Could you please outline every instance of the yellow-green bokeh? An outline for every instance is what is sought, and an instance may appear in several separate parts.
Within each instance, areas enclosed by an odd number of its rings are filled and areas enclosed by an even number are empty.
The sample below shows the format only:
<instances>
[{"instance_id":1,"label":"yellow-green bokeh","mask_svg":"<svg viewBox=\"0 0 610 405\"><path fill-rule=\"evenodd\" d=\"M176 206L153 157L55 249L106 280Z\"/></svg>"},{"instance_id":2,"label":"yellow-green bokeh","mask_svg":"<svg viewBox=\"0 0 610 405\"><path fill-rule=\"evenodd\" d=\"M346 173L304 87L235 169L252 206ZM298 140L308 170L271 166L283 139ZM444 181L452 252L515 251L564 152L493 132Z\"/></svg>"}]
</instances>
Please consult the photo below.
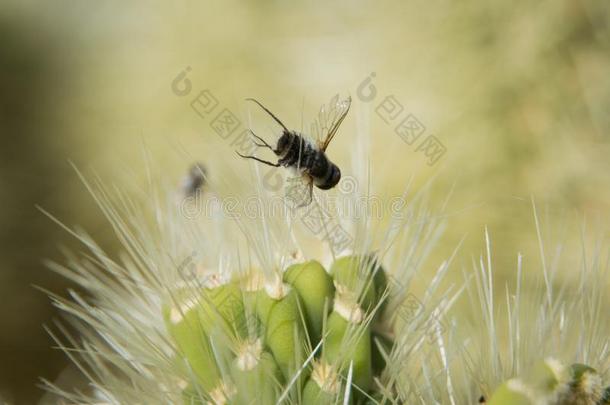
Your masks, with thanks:
<instances>
[{"instance_id":1,"label":"yellow-green bokeh","mask_svg":"<svg viewBox=\"0 0 610 405\"><path fill-rule=\"evenodd\" d=\"M12 1L0 5L1 129L2 183L0 291L4 303L0 312L0 394L19 403L30 403L41 394L33 388L38 374L53 380L65 364L62 355L53 352L41 324L55 316L45 296L31 288L32 283L61 293L66 285L42 265L42 259L58 257L57 245L73 244L67 235L36 211L33 204L40 204L70 225L81 224L110 249L115 249L111 233L67 162L68 158L86 172L94 168L107 182L127 187L144 180L145 149L153 165L176 183L193 160L206 161L214 177L222 178L224 170L247 171L249 166L237 158L230 143L219 138L188 104L199 90L208 89L247 125L249 108L243 98L255 97L266 102L290 127L300 128L333 93L352 94L354 107L328 151L340 166L349 167L351 144L357 134L370 135L370 164L379 197L398 194L412 175L420 186L436 175L433 201L438 202L454 185L447 235L430 262L436 266L466 234L456 268L458 274L483 250L483 231L487 225L493 238L494 262L500 278L513 278L518 251L536 268L539 263L531 199L536 199L550 250L554 239L575 243L571 260L577 261L580 226L586 221L594 236L607 244L610 186L610 16L608 2L598 0L461 2L391 1L219 1L135 2L113 1ZM374 111L381 100L392 95L445 145L447 152L437 164L429 167L423 154L405 143ZM181 98L172 92L171 81L189 65L193 91ZM377 99L367 103L358 97L358 86L374 71ZM272 126L256 121L261 130Z\"/></svg>"}]
</instances>

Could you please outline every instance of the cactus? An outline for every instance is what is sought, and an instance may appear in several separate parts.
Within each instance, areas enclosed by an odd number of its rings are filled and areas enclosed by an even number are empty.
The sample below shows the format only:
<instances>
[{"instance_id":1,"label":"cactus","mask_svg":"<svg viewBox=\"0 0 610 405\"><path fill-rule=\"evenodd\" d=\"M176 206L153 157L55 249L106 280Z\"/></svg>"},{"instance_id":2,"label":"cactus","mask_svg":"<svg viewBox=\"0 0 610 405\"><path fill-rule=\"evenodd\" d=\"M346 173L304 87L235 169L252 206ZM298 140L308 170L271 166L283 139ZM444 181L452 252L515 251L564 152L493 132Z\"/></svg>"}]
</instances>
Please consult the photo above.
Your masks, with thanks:
<instances>
[{"instance_id":1,"label":"cactus","mask_svg":"<svg viewBox=\"0 0 610 405\"><path fill-rule=\"evenodd\" d=\"M316 261L310 261L300 264L296 264L288 268L284 274L284 280L295 288L301 298L307 317L307 325L309 336L312 341L319 341L321 337L323 324L323 320L325 316L325 308L330 308L334 292L334 286L331 278L320 263Z\"/></svg>"},{"instance_id":2,"label":"cactus","mask_svg":"<svg viewBox=\"0 0 610 405\"><path fill-rule=\"evenodd\" d=\"M94 304L76 294L74 303L56 297L56 305L78 318L76 324L84 326L82 344L76 339L58 343L88 375L95 394L72 395L50 384L46 385L70 403L254 404L343 404L474 403L484 390L498 388L490 398L491 405L609 405L610 388L602 389L602 375L583 363L567 367L552 359L543 360L525 374L520 371L538 351L574 358L585 354L601 370L607 370L607 323L604 317L604 272L583 267L578 284L581 292L571 297L564 286L529 291L519 288L514 294L507 289L508 328L498 325L496 314L504 312L497 297L489 252L474 274L476 291L469 290L476 311L464 316L457 310L449 319L445 317L464 289L444 280L451 261L443 261L434 275L425 258L443 226L424 210L408 207L411 213L390 228L386 241L369 241L375 236L367 229L356 237L349 255L315 256L318 260L298 260L302 245L289 223L267 225L269 218L241 227L246 237L231 245L225 226L209 227L205 236L174 218L159 224L159 235L150 235L148 226L129 229L130 222L115 218L115 208L104 205L126 245L127 258L119 265L86 240L94 256L55 268L90 290ZM201 249L207 256L184 274L181 252ZM411 287L422 292L416 296L406 288ZM370 251L382 252L383 262ZM502 334L508 329L508 346Z\"/></svg>"},{"instance_id":3,"label":"cactus","mask_svg":"<svg viewBox=\"0 0 610 405\"><path fill-rule=\"evenodd\" d=\"M231 377L235 383L237 390L236 397L234 401L235 405L245 405L255 403L275 403L279 395L282 378L281 373L272 355L268 352L263 350L261 340L257 340L247 342L240 347L237 355L232 364L231 371Z\"/></svg>"},{"instance_id":4,"label":"cactus","mask_svg":"<svg viewBox=\"0 0 610 405\"><path fill-rule=\"evenodd\" d=\"M489 405L506 405L510 404L521 405L604 405L607 401L608 388L603 393L601 378L595 369L587 365L578 363L573 364L568 368L561 363L553 359L549 359L537 363L524 379L511 379L497 389L490 400Z\"/></svg>"},{"instance_id":5,"label":"cactus","mask_svg":"<svg viewBox=\"0 0 610 405\"><path fill-rule=\"evenodd\" d=\"M320 263L312 261L295 264L287 268L281 279L277 278L256 291L240 291L238 281L227 282L212 289L203 289L199 300L192 303L183 317L177 316L179 323L167 321L179 354L197 373L199 387L189 386L184 403L197 403L196 388L205 393L205 397L217 402L228 401L233 404L272 403L279 397L281 389L298 371L300 365L304 364L307 341L314 347L323 340L322 348L306 366L293 395L305 404L332 404L343 397L345 381L351 374L350 403L376 394L373 377L380 374L384 368L379 361L373 366L373 352L379 352L372 338L371 321L379 305L376 287L385 284L378 272L384 271L367 263L364 272L360 266L358 256L338 258L332 266L332 278ZM233 354L228 373L224 373L209 347L209 336L219 329L231 344ZM248 337L248 330L244 327L247 307L253 307L257 321L263 326L259 336ZM234 387L231 398L223 398L217 393L229 391L218 387ZM383 342L386 351L390 353L392 341L386 338ZM358 270L362 280L349 274ZM240 297L239 303L226 297ZM373 279L382 280L375 284Z\"/></svg>"}]
</instances>

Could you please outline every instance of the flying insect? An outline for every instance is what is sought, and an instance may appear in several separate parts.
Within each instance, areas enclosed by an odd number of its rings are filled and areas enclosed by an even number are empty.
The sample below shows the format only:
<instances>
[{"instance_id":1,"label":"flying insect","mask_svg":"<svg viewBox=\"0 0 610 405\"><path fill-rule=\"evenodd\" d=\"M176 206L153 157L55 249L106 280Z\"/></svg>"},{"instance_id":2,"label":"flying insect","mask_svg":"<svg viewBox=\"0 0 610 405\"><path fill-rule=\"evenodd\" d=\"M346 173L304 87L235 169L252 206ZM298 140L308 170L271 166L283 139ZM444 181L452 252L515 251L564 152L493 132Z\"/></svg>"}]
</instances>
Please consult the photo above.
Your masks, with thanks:
<instances>
[{"instance_id":1,"label":"flying insect","mask_svg":"<svg viewBox=\"0 0 610 405\"><path fill-rule=\"evenodd\" d=\"M297 131L291 130L267 108L257 100L252 98L246 99L255 103L274 119L283 129L275 147L271 145L251 131L252 136L261 143L255 142L256 146L270 149L279 159L276 163L261 159L255 156L236 153L244 159L252 159L264 164L274 167L282 167L295 169L305 182L308 189L308 199L300 205L308 205L312 199L313 185L322 190L327 190L336 186L341 178L341 172L338 166L327 157L326 150L346 116L351 104L351 96L340 102L337 94L330 102L328 112L323 106L316 121L312 126L312 133L317 134L317 140L313 141Z\"/></svg>"}]
</instances>

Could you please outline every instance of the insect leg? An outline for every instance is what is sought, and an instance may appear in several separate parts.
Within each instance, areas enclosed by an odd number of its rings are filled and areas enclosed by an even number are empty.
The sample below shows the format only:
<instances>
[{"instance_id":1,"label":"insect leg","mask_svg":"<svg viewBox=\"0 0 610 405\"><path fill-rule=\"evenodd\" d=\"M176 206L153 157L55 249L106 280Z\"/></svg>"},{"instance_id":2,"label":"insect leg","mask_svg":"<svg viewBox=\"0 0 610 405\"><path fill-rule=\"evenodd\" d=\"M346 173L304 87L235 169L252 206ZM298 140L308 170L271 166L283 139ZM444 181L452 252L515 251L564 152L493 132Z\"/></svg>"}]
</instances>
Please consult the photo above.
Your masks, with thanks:
<instances>
[{"instance_id":1,"label":"insect leg","mask_svg":"<svg viewBox=\"0 0 610 405\"><path fill-rule=\"evenodd\" d=\"M268 165L271 166L276 167L280 167L280 164L278 163L274 163L267 161L261 159L254 156L244 155L243 155L236 151L237 154L241 157L247 159L252 159Z\"/></svg>"},{"instance_id":2,"label":"insect leg","mask_svg":"<svg viewBox=\"0 0 610 405\"><path fill-rule=\"evenodd\" d=\"M296 206L296 208L300 208L308 206L312 202L313 198L313 180L310 176L305 180L307 181L308 193L307 199L304 199L300 204Z\"/></svg>"},{"instance_id":3,"label":"insect leg","mask_svg":"<svg viewBox=\"0 0 610 405\"><path fill-rule=\"evenodd\" d=\"M312 180L309 184L308 189L309 187L308 199L306 203L306 205L308 205L312 202L313 198L313 183Z\"/></svg>"}]
</instances>

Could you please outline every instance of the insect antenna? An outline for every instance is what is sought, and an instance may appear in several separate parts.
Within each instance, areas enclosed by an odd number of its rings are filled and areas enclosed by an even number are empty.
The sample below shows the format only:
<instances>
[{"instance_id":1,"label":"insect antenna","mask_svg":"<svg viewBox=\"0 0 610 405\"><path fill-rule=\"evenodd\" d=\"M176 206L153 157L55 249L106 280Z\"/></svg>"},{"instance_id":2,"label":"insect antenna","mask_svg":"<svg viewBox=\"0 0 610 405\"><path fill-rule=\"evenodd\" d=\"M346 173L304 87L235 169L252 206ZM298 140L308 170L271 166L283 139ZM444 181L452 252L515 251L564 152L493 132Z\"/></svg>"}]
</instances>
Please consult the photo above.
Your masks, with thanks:
<instances>
[{"instance_id":1,"label":"insect antenna","mask_svg":"<svg viewBox=\"0 0 610 405\"><path fill-rule=\"evenodd\" d=\"M261 147L266 147L270 149L275 152L276 152L274 148L270 145L263 139L255 134L252 130L249 130L252 136L262 142L262 144L261 144L254 142L255 145Z\"/></svg>"},{"instance_id":2,"label":"insect antenna","mask_svg":"<svg viewBox=\"0 0 610 405\"><path fill-rule=\"evenodd\" d=\"M275 163L263 160L254 156L248 155L243 155L240 153L236 151L237 154L241 157L247 159L252 159L268 165L271 166L275 167L279 167L280 165L279 163Z\"/></svg>"},{"instance_id":3,"label":"insect antenna","mask_svg":"<svg viewBox=\"0 0 610 405\"><path fill-rule=\"evenodd\" d=\"M290 132L284 124L268 109L260 103L260 102L253 98L247 98L246 100L255 102L257 104L274 119L277 123L281 125L283 129L287 132Z\"/></svg>"}]
</instances>

